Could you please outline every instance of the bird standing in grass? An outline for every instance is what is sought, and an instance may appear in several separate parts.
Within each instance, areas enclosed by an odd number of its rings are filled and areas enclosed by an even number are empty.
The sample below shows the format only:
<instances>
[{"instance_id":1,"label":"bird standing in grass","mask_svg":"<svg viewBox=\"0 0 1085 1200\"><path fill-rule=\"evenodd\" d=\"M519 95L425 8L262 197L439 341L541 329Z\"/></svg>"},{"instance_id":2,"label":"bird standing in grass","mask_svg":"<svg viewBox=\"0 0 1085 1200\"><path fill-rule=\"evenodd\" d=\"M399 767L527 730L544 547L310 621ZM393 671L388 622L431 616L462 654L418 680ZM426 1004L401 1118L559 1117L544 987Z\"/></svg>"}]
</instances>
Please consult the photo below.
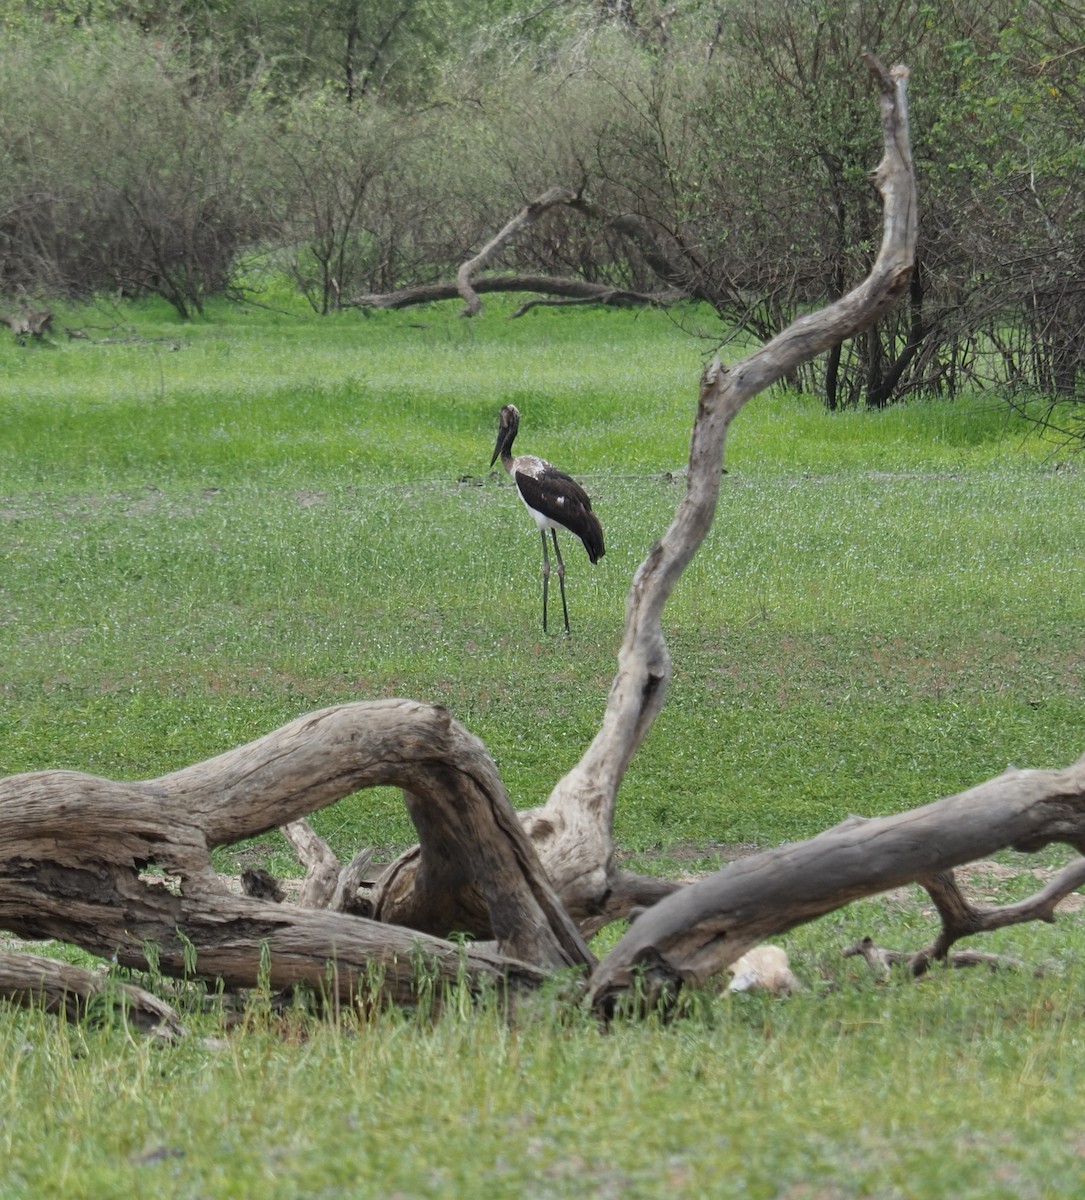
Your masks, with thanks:
<instances>
[{"instance_id":1,"label":"bird standing in grass","mask_svg":"<svg viewBox=\"0 0 1085 1200\"><path fill-rule=\"evenodd\" d=\"M565 569L557 538L557 530L564 529L580 538L591 562L596 563L605 553L602 526L593 511L590 497L576 481L541 458L531 455L512 456L512 446L519 428L520 413L514 405L506 405L500 411L498 435L490 466L500 457L503 467L515 482L519 495L539 530L542 544L543 632L547 632L547 609L550 566L546 532L551 535L556 556L566 635L570 630L564 580Z\"/></svg>"}]
</instances>

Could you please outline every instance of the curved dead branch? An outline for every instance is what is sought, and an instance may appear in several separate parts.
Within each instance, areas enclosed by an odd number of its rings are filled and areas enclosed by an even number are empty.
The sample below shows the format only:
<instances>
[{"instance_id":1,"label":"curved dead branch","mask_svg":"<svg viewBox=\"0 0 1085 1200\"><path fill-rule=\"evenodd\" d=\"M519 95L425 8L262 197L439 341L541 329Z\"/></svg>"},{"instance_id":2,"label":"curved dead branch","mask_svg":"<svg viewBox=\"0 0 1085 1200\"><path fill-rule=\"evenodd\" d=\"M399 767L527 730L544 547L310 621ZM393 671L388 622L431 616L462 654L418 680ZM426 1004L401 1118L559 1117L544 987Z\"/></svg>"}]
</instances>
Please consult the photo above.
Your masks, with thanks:
<instances>
[{"instance_id":1,"label":"curved dead branch","mask_svg":"<svg viewBox=\"0 0 1085 1200\"><path fill-rule=\"evenodd\" d=\"M744 858L659 903L636 921L594 973L590 985L592 1002L607 1013L633 986L639 974L647 974L649 992L660 995L685 983L702 981L724 969L759 941L818 918L852 901L912 882L929 880L963 864L1007 848L1032 852L1054 842L1067 843L1080 852L1085 845L1085 757L1060 771L1024 771L1013 768L978 787L903 814L877 819L851 818L812 839ZM1035 904L1027 919L1048 919Z\"/></svg>"},{"instance_id":2,"label":"curved dead branch","mask_svg":"<svg viewBox=\"0 0 1085 1200\"><path fill-rule=\"evenodd\" d=\"M885 982L890 976L892 965L902 965L913 975L925 975L930 962L920 954L890 950L877 946L870 937L865 937L857 943L845 949L842 953L843 957L862 956L878 981ZM970 950L950 952L943 961L946 966L956 969L978 966L985 966L992 970L1007 968L1018 970L1027 968L1028 964L1010 957L978 951ZM1035 976L1040 977L1044 972L1041 966L1031 968Z\"/></svg>"},{"instance_id":3,"label":"curved dead branch","mask_svg":"<svg viewBox=\"0 0 1085 1200\"><path fill-rule=\"evenodd\" d=\"M678 262L665 250L645 219L634 214L609 214L570 188L554 186L524 206L478 253L459 267L454 285L446 283L410 286L390 292L361 295L341 305L347 307L395 309L462 296L466 304L462 316L478 316L482 311L481 292L537 292L560 299L528 301L512 315L517 318L536 306L562 304L596 304L616 306L673 304L682 299L710 299L698 284L703 272L702 264ZM474 277L517 235L557 206L568 207L614 230L634 244L666 289L660 293L646 293L578 279L524 274L502 275L479 280Z\"/></svg>"},{"instance_id":4,"label":"curved dead branch","mask_svg":"<svg viewBox=\"0 0 1085 1200\"><path fill-rule=\"evenodd\" d=\"M478 315L482 310L482 305L472 281L477 272L496 256L504 246L525 228L536 222L551 208L557 205L567 205L576 198L576 194L567 188L555 187L529 203L493 238L472 258L460 266L456 279L456 288L465 301L464 316Z\"/></svg>"},{"instance_id":5,"label":"curved dead branch","mask_svg":"<svg viewBox=\"0 0 1085 1200\"><path fill-rule=\"evenodd\" d=\"M877 946L868 937L844 951L845 956L862 955L877 975L886 976L890 965L903 964L915 977L925 974L936 961L955 967L985 965L994 968L1006 966L1022 967L1026 964L1002 955L973 951L952 951L951 947L962 938L1032 921L1055 922L1058 905L1069 895L1085 884L1085 857L1078 857L1066 865L1037 893L1015 903L990 907L975 905L962 892L953 869L917 879L917 883L927 891L940 917L942 928L937 938L926 948L913 952L888 950ZM1033 968L1039 975L1043 968Z\"/></svg>"},{"instance_id":6,"label":"curved dead branch","mask_svg":"<svg viewBox=\"0 0 1085 1200\"><path fill-rule=\"evenodd\" d=\"M627 597L625 633L600 730L577 765L557 785L544 805L526 824L560 894L578 920L591 915L609 893L613 818L618 789L634 754L664 703L672 667L662 631L662 611L675 585L712 526L717 504L726 435L730 422L748 400L810 358L877 320L908 288L916 244L916 194L907 120L906 67L889 73L872 57L868 63L879 86L884 154L872 178L883 196L884 230L880 251L869 275L858 287L824 310L804 317L728 371L716 360L704 374L691 442L687 490L670 527L638 568Z\"/></svg>"},{"instance_id":7,"label":"curved dead branch","mask_svg":"<svg viewBox=\"0 0 1085 1200\"><path fill-rule=\"evenodd\" d=\"M74 772L48 771L0 779L0 926L23 938L65 940L126 966L145 968L152 943L157 967L167 975L223 981L229 988L306 986L346 999L379 975L382 995L408 1004L414 998L420 961L439 981L507 981L513 986L535 986L551 968L594 961L557 898L482 746L438 707L398 700L341 705L310 714L259 740L161 778L141 783L120 783ZM209 850L275 829L357 790L384 783L409 789L421 846L422 880L429 878L431 862L452 854L479 933L497 941L499 953L466 949L422 932L339 913L306 909L233 895L212 868ZM175 887L146 875L152 864L180 883ZM426 925L439 920L431 909Z\"/></svg>"}]
</instances>

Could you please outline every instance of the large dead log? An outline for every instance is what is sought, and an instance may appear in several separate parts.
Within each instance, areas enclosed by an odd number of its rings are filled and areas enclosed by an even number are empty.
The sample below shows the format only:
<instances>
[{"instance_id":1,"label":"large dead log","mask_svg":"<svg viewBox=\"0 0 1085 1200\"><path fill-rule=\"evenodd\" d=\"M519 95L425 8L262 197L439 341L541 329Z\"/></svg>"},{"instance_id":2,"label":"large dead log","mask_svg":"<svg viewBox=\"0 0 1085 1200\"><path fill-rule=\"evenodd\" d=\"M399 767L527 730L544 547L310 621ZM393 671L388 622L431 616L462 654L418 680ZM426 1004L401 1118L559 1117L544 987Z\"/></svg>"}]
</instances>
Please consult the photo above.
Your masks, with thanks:
<instances>
[{"instance_id":1,"label":"large dead log","mask_svg":"<svg viewBox=\"0 0 1085 1200\"><path fill-rule=\"evenodd\" d=\"M440 983L462 979L476 987L498 979L513 986L535 986L551 968L592 963L592 956L559 902L510 804L485 748L440 708L400 700L342 705L308 715L257 741L154 781L121 783L69 771L40 772L0 779L0 927L29 939L61 939L126 966L146 968L151 945L155 966L167 975L223 981L228 988L306 986L346 999L379 975L382 995L399 1002L413 1001L422 961ZM408 791L421 845L417 927L459 928L456 914L442 916L426 887L432 861L455 860L457 888L441 887L441 903L469 909L473 922L497 942L498 953L467 949L414 930L338 913L300 908L233 895L211 867L210 851L287 823L359 789L391 783ZM173 888L146 876L151 865L180 882Z\"/></svg>"}]
</instances>

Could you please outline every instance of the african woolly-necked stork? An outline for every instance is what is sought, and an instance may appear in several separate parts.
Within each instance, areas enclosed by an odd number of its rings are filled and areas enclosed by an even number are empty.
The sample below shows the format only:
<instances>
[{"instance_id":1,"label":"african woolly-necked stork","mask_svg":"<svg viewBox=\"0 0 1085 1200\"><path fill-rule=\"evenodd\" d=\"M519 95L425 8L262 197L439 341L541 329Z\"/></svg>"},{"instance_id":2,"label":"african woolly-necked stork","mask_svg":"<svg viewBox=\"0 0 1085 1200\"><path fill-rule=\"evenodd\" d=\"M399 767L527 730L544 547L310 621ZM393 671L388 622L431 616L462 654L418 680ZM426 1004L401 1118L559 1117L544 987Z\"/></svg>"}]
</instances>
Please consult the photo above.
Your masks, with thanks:
<instances>
[{"instance_id":1,"label":"african woolly-necked stork","mask_svg":"<svg viewBox=\"0 0 1085 1200\"><path fill-rule=\"evenodd\" d=\"M512 445L519 429L520 413L514 405L506 405L501 409L497 439L490 466L500 458L504 468L514 481L519 495L539 530L542 544L543 632L547 632L547 607L550 566L547 543L548 530L553 540L563 609L565 634L569 634L570 628L564 582L565 569L557 538L557 529L564 529L580 538L593 565L605 554L602 526L592 509L591 500L583 488L572 478L536 455L511 456Z\"/></svg>"}]
</instances>

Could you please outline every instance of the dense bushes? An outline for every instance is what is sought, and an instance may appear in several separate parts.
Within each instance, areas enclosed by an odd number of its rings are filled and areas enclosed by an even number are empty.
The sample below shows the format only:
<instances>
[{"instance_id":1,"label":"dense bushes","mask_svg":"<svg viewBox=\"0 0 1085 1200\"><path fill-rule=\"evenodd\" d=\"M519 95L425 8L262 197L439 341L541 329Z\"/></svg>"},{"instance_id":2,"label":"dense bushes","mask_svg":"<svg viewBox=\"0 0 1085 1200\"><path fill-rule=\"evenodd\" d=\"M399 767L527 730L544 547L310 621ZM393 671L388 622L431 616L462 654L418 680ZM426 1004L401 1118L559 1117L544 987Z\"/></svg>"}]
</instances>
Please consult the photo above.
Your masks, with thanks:
<instances>
[{"instance_id":1,"label":"dense bushes","mask_svg":"<svg viewBox=\"0 0 1085 1200\"><path fill-rule=\"evenodd\" d=\"M10 43L0 55L0 154L0 287L6 292L26 290L86 293L109 288L127 294L160 293L186 315L200 310L204 297L228 287L237 253L258 232L252 192L236 137L237 127L223 94L211 81L182 67L152 43L121 30L83 41L36 35Z\"/></svg>"},{"instance_id":2,"label":"dense bushes","mask_svg":"<svg viewBox=\"0 0 1085 1200\"><path fill-rule=\"evenodd\" d=\"M836 297L867 271L880 218L866 175L878 152L877 116L858 56L865 47L913 66L913 134L921 185L921 251L910 305L815 365L797 382L821 392L830 406L879 405L908 392L956 393L983 383L1050 395L1077 395L1085 362L1085 230L1080 179L1085 138L1085 68L1073 4L962 0L936 4L890 0L707 0L678 6L573 0L541 10L514 0L337 1L314 10L300 0L227 0L212 6L184 0L104 0L70 7L0 0L0 21L10 33L0 51L0 292L159 292L186 315L234 284L237 269L255 252L289 272L316 311L325 312L361 294L450 276L523 202L555 184L584 188L595 215L557 209L505 250L504 266L646 289L676 282L715 305L724 323L766 338L805 307Z\"/></svg>"}]
</instances>

